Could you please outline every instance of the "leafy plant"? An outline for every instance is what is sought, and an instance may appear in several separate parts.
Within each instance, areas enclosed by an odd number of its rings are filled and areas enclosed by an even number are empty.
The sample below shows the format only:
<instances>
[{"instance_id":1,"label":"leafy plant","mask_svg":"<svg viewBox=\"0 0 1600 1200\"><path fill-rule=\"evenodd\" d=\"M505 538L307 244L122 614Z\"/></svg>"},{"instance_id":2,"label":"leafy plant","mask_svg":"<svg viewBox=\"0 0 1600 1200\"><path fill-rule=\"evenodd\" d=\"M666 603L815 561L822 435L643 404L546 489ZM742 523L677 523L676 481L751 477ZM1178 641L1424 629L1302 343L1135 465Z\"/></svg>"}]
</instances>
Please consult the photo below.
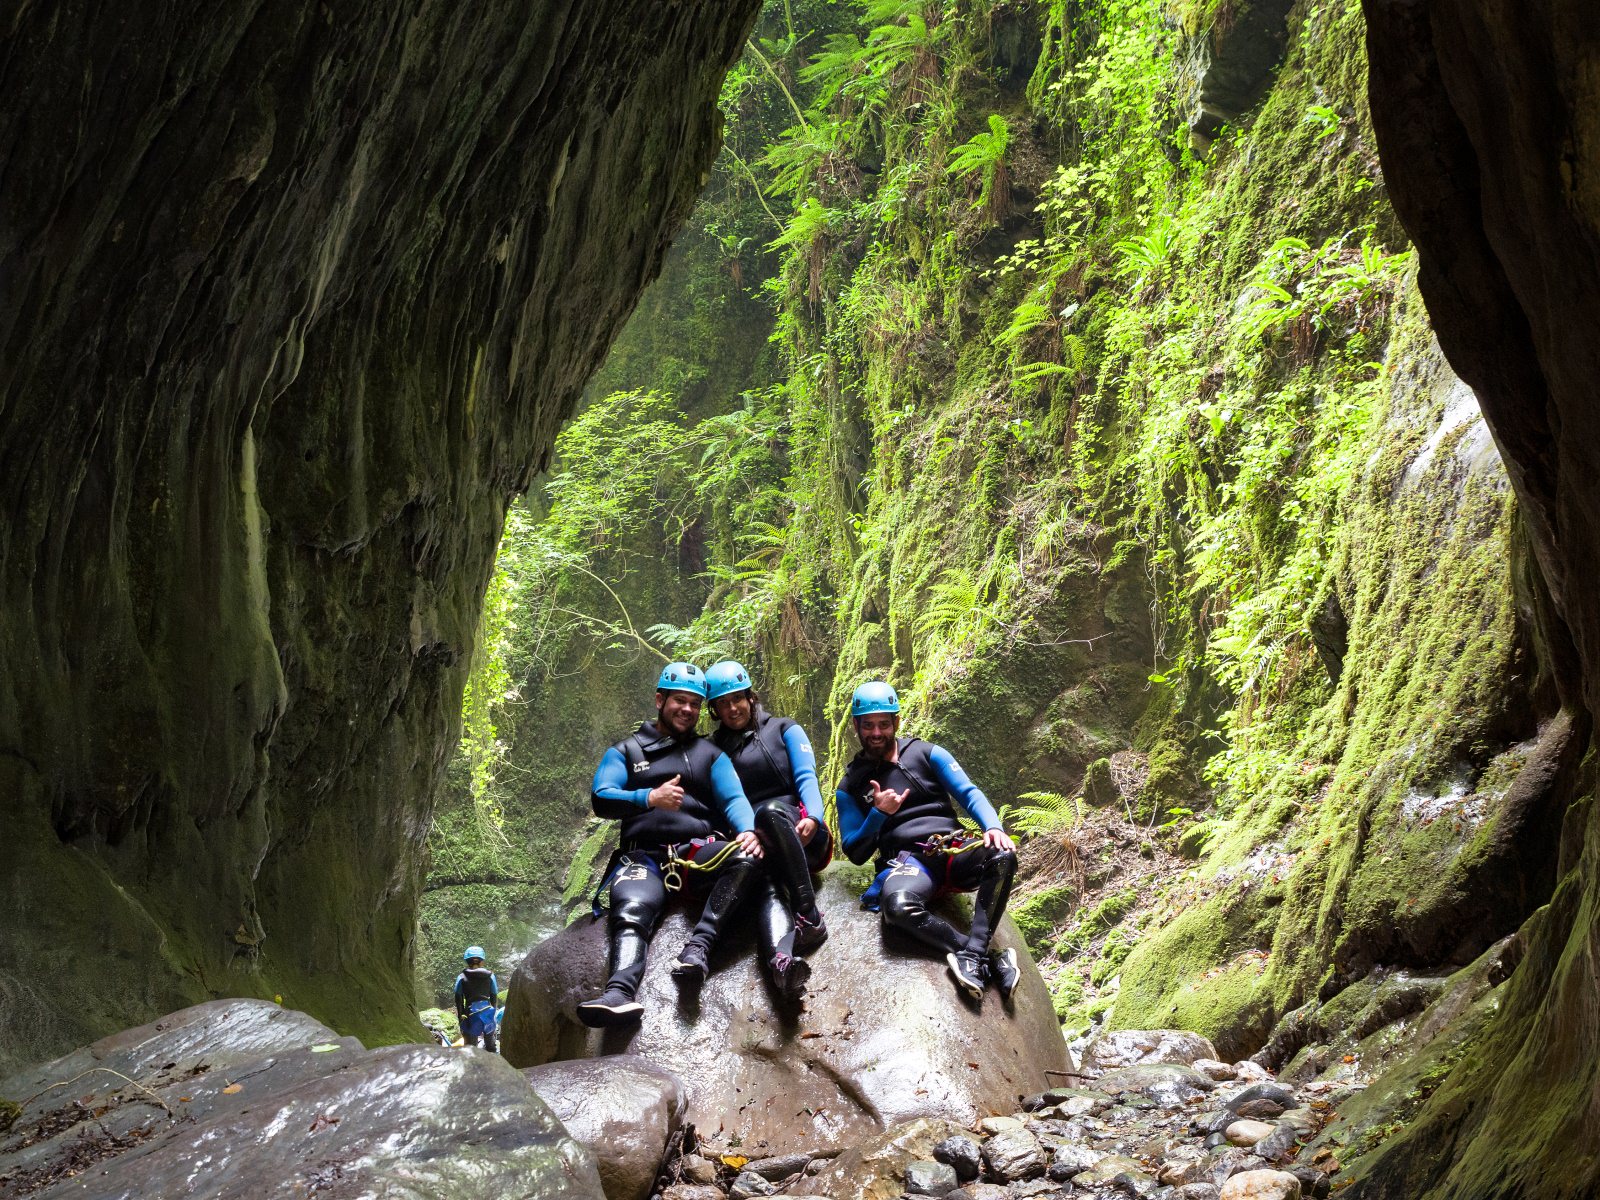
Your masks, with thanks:
<instances>
[{"instance_id":1,"label":"leafy plant","mask_svg":"<svg viewBox=\"0 0 1600 1200\"><path fill-rule=\"evenodd\" d=\"M997 114L990 114L987 120L988 130L977 134L954 150L946 170L948 174L977 179L981 185L973 207L984 209L992 220L1002 220L1009 207L1010 198L1006 158L1010 139L1009 129L1004 118Z\"/></svg>"}]
</instances>

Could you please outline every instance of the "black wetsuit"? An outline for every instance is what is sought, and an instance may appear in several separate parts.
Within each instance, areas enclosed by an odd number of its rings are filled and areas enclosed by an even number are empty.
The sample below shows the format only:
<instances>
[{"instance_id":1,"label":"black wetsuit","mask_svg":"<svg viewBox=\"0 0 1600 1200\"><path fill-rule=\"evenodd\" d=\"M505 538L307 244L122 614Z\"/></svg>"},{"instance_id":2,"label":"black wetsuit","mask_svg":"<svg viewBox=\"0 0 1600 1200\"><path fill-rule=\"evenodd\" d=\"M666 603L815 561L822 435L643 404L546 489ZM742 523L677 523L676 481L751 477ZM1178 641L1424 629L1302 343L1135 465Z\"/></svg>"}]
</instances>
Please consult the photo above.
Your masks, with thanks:
<instances>
[{"instance_id":1,"label":"black wetsuit","mask_svg":"<svg viewBox=\"0 0 1600 1200\"><path fill-rule=\"evenodd\" d=\"M676 872L686 890L709 892L701 916L690 938L709 950L725 918L738 907L755 881L757 863L731 841L712 832L718 826L740 832L753 830L753 817L731 764L711 742L692 733L681 738L661 734L654 722L646 722L634 733L606 751L595 774L591 800L596 815L621 821L620 846L609 877L610 977L607 986L634 996L643 976L648 946L668 897L667 876ZM648 792L676 777L685 794L679 809L649 808ZM673 864L694 863L704 869Z\"/></svg>"},{"instance_id":2,"label":"black wetsuit","mask_svg":"<svg viewBox=\"0 0 1600 1200\"><path fill-rule=\"evenodd\" d=\"M458 976L455 987L455 1005L464 1040L467 1045L477 1045L478 1037L467 1032L468 1014L476 1002L487 1001L490 1008L490 1018L482 1038L484 1047L491 1052L497 1051L496 1036L492 1014L498 1000L498 988L496 976L486 967L466 967Z\"/></svg>"},{"instance_id":3,"label":"black wetsuit","mask_svg":"<svg viewBox=\"0 0 1600 1200\"><path fill-rule=\"evenodd\" d=\"M876 853L880 872L882 920L945 952L985 953L1008 900L1016 869L1016 853L987 846L969 837L952 845L944 840L963 834L952 800L960 803L986 830L1002 828L992 806L946 750L915 738L900 738L895 763L859 752L848 768L836 794L843 845L852 862L864 863ZM971 929L965 935L927 907L937 896L949 891L976 891ZM875 781L880 788L909 793L895 814L885 814L871 805L869 784Z\"/></svg>"}]
</instances>

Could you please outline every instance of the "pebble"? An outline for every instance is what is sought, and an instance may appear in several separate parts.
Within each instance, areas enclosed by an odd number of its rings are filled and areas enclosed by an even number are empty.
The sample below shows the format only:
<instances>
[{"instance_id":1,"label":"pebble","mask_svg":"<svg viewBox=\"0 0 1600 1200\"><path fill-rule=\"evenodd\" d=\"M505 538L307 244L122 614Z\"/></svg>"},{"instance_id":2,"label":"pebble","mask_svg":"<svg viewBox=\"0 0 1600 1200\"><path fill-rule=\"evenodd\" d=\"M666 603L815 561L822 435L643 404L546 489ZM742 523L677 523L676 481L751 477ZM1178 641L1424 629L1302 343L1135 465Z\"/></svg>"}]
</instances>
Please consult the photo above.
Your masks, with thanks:
<instances>
[{"instance_id":1,"label":"pebble","mask_svg":"<svg viewBox=\"0 0 1600 1200\"><path fill-rule=\"evenodd\" d=\"M1256 1170L1242 1173L1234 1176L1222 1187L1219 1200L1301 1200L1302 1193L1300 1182L1294 1175L1287 1172L1271 1170Z\"/></svg>"},{"instance_id":2,"label":"pebble","mask_svg":"<svg viewBox=\"0 0 1600 1200\"><path fill-rule=\"evenodd\" d=\"M1257 1082L1241 1089L1226 1100L1225 1107L1238 1115L1250 1117L1274 1117L1297 1105L1293 1091L1275 1082Z\"/></svg>"},{"instance_id":3,"label":"pebble","mask_svg":"<svg viewBox=\"0 0 1600 1200\"><path fill-rule=\"evenodd\" d=\"M935 1145L932 1151L935 1161L951 1166L960 1182L976 1179L981 1170L982 1164L980 1148L972 1139L961 1136L953 1136Z\"/></svg>"},{"instance_id":4,"label":"pebble","mask_svg":"<svg viewBox=\"0 0 1600 1200\"><path fill-rule=\"evenodd\" d=\"M803 1172L812 1160L812 1155L805 1153L798 1153L755 1160L748 1162L744 1169L772 1182L778 1182Z\"/></svg>"},{"instance_id":5,"label":"pebble","mask_svg":"<svg viewBox=\"0 0 1600 1200\"><path fill-rule=\"evenodd\" d=\"M1044 1173L1046 1166L1043 1150L1037 1138L1023 1128L999 1133L991 1137L982 1148L982 1157L990 1173L999 1181L1008 1183L1033 1177Z\"/></svg>"},{"instance_id":6,"label":"pebble","mask_svg":"<svg viewBox=\"0 0 1600 1200\"><path fill-rule=\"evenodd\" d=\"M905 1177L906 1181L905 1189L907 1194L924 1196L943 1197L958 1186L957 1171L945 1162L918 1160L907 1165Z\"/></svg>"},{"instance_id":7,"label":"pebble","mask_svg":"<svg viewBox=\"0 0 1600 1200\"><path fill-rule=\"evenodd\" d=\"M715 1184L717 1177L717 1165L699 1155L691 1154L682 1157L679 1161L679 1169L684 1178L691 1184L704 1185Z\"/></svg>"},{"instance_id":8,"label":"pebble","mask_svg":"<svg viewBox=\"0 0 1600 1200\"><path fill-rule=\"evenodd\" d=\"M1081 1143L1070 1142L1056 1147L1048 1172L1049 1179L1059 1182L1064 1182L1085 1171L1091 1170L1106 1155Z\"/></svg>"},{"instance_id":9,"label":"pebble","mask_svg":"<svg viewBox=\"0 0 1600 1200\"><path fill-rule=\"evenodd\" d=\"M947 1194L944 1200L1011 1200L1011 1193L1007 1188L994 1184L983 1182L972 1182Z\"/></svg>"},{"instance_id":10,"label":"pebble","mask_svg":"<svg viewBox=\"0 0 1600 1200\"><path fill-rule=\"evenodd\" d=\"M1007 1116L989 1116L979 1121L979 1128L984 1134L991 1135L1025 1129L1024 1122L1015 1117Z\"/></svg>"},{"instance_id":11,"label":"pebble","mask_svg":"<svg viewBox=\"0 0 1600 1200\"><path fill-rule=\"evenodd\" d=\"M1207 1183L1196 1183L1182 1186L1178 1188L1174 1195L1174 1200L1219 1200L1220 1196L1219 1190L1215 1185Z\"/></svg>"},{"instance_id":12,"label":"pebble","mask_svg":"<svg viewBox=\"0 0 1600 1200\"><path fill-rule=\"evenodd\" d=\"M1179 1148L1163 1161L1157 1177L1160 1183L1170 1186L1181 1186L1193 1183L1210 1182L1209 1164L1205 1153L1196 1146Z\"/></svg>"},{"instance_id":13,"label":"pebble","mask_svg":"<svg viewBox=\"0 0 1600 1200\"><path fill-rule=\"evenodd\" d=\"M733 1200L751 1200L755 1197L763 1197L772 1195L778 1190L773 1183L752 1171L747 1169L740 1172L734 1181L729 1193Z\"/></svg>"},{"instance_id":14,"label":"pebble","mask_svg":"<svg viewBox=\"0 0 1600 1200\"><path fill-rule=\"evenodd\" d=\"M715 1186L687 1183L678 1183L666 1187L661 1194L662 1200L724 1200L724 1193Z\"/></svg>"},{"instance_id":15,"label":"pebble","mask_svg":"<svg viewBox=\"0 0 1600 1200\"><path fill-rule=\"evenodd\" d=\"M1272 1073L1254 1062L1247 1060L1243 1060L1233 1064L1236 1079L1247 1083L1262 1082L1271 1082L1274 1078Z\"/></svg>"},{"instance_id":16,"label":"pebble","mask_svg":"<svg viewBox=\"0 0 1600 1200\"><path fill-rule=\"evenodd\" d=\"M1227 1141L1235 1146L1253 1147L1274 1131L1275 1126L1263 1121L1245 1119L1232 1122L1224 1132Z\"/></svg>"},{"instance_id":17,"label":"pebble","mask_svg":"<svg viewBox=\"0 0 1600 1200\"><path fill-rule=\"evenodd\" d=\"M1215 1059L1201 1058L1189 1064L1215 1081L1220 1082L1232 1081L1237 1078L1237 1072L1234 1067Z\"/></svg>"}]
</instances>

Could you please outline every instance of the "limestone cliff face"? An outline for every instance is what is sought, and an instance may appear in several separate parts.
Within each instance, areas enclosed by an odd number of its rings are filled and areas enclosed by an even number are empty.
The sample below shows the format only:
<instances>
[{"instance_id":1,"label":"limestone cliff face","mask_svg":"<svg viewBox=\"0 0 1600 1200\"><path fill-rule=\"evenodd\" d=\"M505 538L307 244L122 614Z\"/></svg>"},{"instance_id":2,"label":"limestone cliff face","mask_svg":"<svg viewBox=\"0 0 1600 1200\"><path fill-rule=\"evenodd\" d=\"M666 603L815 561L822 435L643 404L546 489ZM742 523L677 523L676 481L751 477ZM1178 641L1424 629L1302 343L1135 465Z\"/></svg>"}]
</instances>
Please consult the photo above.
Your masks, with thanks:
<instances>
[{"instance_id":1,"label":"limestone cliff face","mask_svg":"<svg viewBox=\"0 0 1600 1200\"><path fill-rule=\"evenodd\" d=\"M1600 608L1593 583L1600 572L1600 347L1593 333L1600 324L1600 22L1584 0L1558 0L1515 6L1483 0L1367 0L1373 118L1395 207L1420 250L1421 286L1444 352L1476 393L1504 454L1554 610L1543 622L1564 697L1586 735L1600 709ZM1600 1178L1592 1147L1600 1106L1596 1080L1600 1018L1600 813L1593 802L1591 773L1588 794L1567 812L1554 897L1527 926L1528 952L1482 1044L1435 1094L1422 1116L1390 1148L1359 1194L1370 1196L1591 1196Z\"/></svg>"},{"instance_id":2,"label":"limestone cliff face","mask_svg":"<svg viewBox=\"0 0 1600 1200\"><path fill-rule=\"evenodd\" d=\"M453 739L468 649L507 499L524 485L686 214L718 142L717 88L755 10L753 2L323 5L303 0L144 6L136 18L100 0L48 6L24 2L5 18L0 143L0 790L7 820L0 863L2 1060L34 1056L193 1000L229 993L277 994L351 1033L404 1035L413 916L435 783Z\"/></svg>"}]
</instances>

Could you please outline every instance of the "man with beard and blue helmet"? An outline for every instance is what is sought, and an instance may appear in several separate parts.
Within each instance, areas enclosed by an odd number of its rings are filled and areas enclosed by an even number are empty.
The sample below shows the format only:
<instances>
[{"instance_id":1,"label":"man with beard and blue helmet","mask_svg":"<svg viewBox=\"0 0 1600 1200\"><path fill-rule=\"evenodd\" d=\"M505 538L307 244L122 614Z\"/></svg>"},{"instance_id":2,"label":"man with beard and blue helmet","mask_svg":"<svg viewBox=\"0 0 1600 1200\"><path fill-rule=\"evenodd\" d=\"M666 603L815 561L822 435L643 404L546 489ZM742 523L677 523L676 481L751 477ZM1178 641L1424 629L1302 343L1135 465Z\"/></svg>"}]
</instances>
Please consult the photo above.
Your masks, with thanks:
<instances>
[{"instance_id":1,"label":"man with beard and blue helmet","mask_svg":"<svg viewBox=\"0 0 1600 1200\"><path fill-rule=\"evenodd\" d=\"M862 749L848 767L836 795L841 844L850 861L863 864L876 853L880 873L863 902L877 901L884 922L943 952L952 977L960 991L980 1000L986 983L992 980L1008 1002L1020 976L1014 950L991 952L988 945L1005 909L1017 865L1015 847L990 803L946 749L913 737L899 738L900 704L892 686L875 680L858 686L852 698L851 717ZM971 929L965 935L928 907L935 898L953 891L976 891ZM980 839L967 835L956 815L956 803L984 830Z\"/></svg>"}]
</instances>

